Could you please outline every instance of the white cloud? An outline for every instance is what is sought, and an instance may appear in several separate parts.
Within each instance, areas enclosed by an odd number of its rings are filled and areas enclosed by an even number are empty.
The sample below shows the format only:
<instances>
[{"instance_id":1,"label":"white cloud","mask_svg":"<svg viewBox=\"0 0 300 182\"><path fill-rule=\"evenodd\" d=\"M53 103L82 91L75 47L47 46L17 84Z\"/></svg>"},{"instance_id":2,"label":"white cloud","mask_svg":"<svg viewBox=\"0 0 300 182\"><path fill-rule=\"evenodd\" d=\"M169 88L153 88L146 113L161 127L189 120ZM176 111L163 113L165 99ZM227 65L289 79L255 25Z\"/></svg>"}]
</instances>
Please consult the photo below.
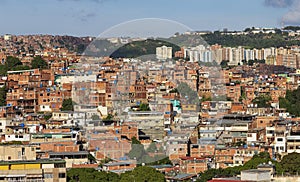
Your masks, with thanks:
<instances>
[{"instance_id":1,"label":"white cloud","mask_svg":"<svg viewBox=\"0 0 300 182\"><path fill-rule=\"evenodd\" d=\"M282 16L281 21L285 24L296 25L300 25L300 0L264 0L264 4L267 6L270 6L276 8L288 8L288 12Z\"/></svg>"},{"instance_id":2,"label":"white cloud","mask_svg":"<svg viewBox=\"0 0 300 182\"><path fill-rule=\"evenodd\" d=\"M294 3L293 5L290 9L282 18L282 20L285 24L300 25L300 1L294 1Z\"/></svg>"}]
</instances>

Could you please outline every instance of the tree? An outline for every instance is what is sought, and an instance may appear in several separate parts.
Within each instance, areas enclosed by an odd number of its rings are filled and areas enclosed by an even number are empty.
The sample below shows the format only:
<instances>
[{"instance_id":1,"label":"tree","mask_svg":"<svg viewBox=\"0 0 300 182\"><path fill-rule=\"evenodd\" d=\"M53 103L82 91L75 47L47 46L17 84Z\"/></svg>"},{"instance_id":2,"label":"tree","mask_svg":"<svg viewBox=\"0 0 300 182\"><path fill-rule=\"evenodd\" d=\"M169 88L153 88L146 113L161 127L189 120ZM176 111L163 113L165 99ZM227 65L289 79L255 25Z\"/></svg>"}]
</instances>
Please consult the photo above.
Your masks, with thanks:
<instances>
[{"instance_id":1,"label":"tree","mask_svg":"<svg viewBox=\"0 0 300 182\"><path fill-rule=\"evenodd\" d=\"M5 86L4 86L0 88L0 106L6 106L6 95L7 91Z\"/></svg>"},{"instance_id":2,"label":"tree","mask_svg":"<svg viewBox=\"0 0 300 182\"><path fill-rule=\"evenodd\" d=\"M295 153L291 153L283 157L280 163L281 163L282 167L284 172L292 174L299 174L300 172L300 154L293 152Z\"/></svg>"},{"instance_id":3,"label":"tree","mask_svg":"<svg viewBox=\"0 0 300 182\"><path fill-rule=\"evenodd\" d=\"M149 105L150 104L141 103L139 106L139 111L151 111Z\"/></svg>"},{"instance_id":4,"label":"tree","mask_svg":"<svg viewBox=\"0 0 300 182\"><path fill-rule=\"evenodd\" d=\"M113 119L115 117L113 115L109 113L103 120L104 121L109 121Z\"/></svg>"},{"instance_id":5,"label":"tree","mask_svg":"<svg viewBox=\"0 0 300 182\"><path fill-rule=\"evenodd\" d=\"M298 117L299 115L300 117L300 87L297 88L297 89L293 91L287 90L285 98L279 98L279 104L280 108L286 108L289 113Z\"/></svg>"},{"instance_id":6,"label":"tree","mask_svg":"<svg viewBox=\"0 0 300 182\"><path fill-rule=\"evenodd\" d=\"M94 169L90 168L79 168L81 169L75 168L73 168L67 171L67 181L70 182L79 182L77 181L84 182L90 182L107 181L117 182L121 179L120 178L117 174L110 172L102 172L104 171L99 172Z\"/></svg>"},{"instance_id":7,"label":"tree","mask_svg":"<svg viewBox=\"0 0 300 182\"><path fill-rule=\"evenodd\" d=\"M64 99L62 105L61 111L74 111L74 103L71 98L67 99Z\"/></svg>"},{"instance_id":8,"label":"tree","mask_svg":"<svg viewBox=\"0 0 300 182\"><path fill-rule=\"evenodd\" d=\"M0 75L6 75L8 70L7 71L7 66L5 65L0 65Z\"/></svg>"},{"instance_id":9,"label":"tree","mask_svg":"<svg viewBox=\"0 0 300 182\"><path fill-rule=\"evenodd\" d=\"M131 181L142 182L148 181L146 182L163 182L165 181L165 177L164 174L163 174L151 167L143 166L138 166L140 167L136 167L133 171L126 172L122 174L121 173L120 179L121 177L120 182L127 182Z\"/></svg>"},{"instance_id":10,"label":"tree","mask_svg":"<svg viewBox=\"0 0 300 182\"><path fill-rule=\"evenodd\" d=\"M7 73L7 71L13 71L24 70L31 69L29 68L31 67L22 65L22 63L19 58L14 57L10 56L9 55L6 59L6 60L5 64L1 65L0 66L0 75L6 75Z\"/></svg>"},{"instance_id":11,"label":"tree","mask_svg":"<svg viewBox=\"0 0 300 182\"><path fill-rule=\"evenodd\" d=\"M271 96L263 94L260 94L259 96L255 98L252 102L255 104L257 104L257 107L260 108L267 108L271 106L270 101L272 100Z\"/></svg>"},{"instance_id":12,"label":"tree","mask_svg":"<svg viewBox=\"0 0 300 182\"><path fill-rule=\"evenodd\" d=\"M52 113L48 114L46 114L44 115L44 119L47 121L48 120L52 117Z\"/></svg>"},{"instance_id":13,"label":"tree","mask_svg":"<svg viewBox=\"0 0 300 182\"><path fill-rule=\"evenodd\" d=\"M20 61L21 60L15 57L9 56L6 58L5 67L6 65L6 70L9 71L16 67L17 66L21 66L22 64L22 62Z\"/></svg>"},{"instance_id":14,"label":"tree","mask_svg":"<svg viewBox=\"0 0 300 182\"><path fill-rule=\"evenodd\" d=\"M171 90L170 89L169 93L177 93L178 94L179 93L177 89L175 88Z\"/></svg>"},{"instance_id":15,"label":"tree","mask_svg":"<svg viewBox=\"0 0 300 182\"><path fill-rule=\"evenodd\" d=\"M241 102L247 98L246 93L243 87L240 87L241 91L241 95L239 99L239 102Z\"/></svg>"},{"instance_id":16,"label":"tree","mask_svg":"<svg viewBox=\"0 0 300 182\"><path fill-rule=\"evenodd\" d=\"M298 26L288 26L283 28L285 29L283 30L290 30L295 31L300 30L300 27Z\"/></svg>"},{"instance_id":17,"label":"tree","mask_svg":"<svg viewBox=\"0 0 300 182\"><path fill-rule=\"evenodd\" d=\"M10 71L17 71L22 70L26 70L30 69L30 67L25 65L19 65L15 66L13 69L12 67Z\"/></svg>"},{"instance_id":18,"label":"tree","mask_svg":"<svg viewBox=\"0 0 300 182\"><path fill-rule=\"evenodd\" d=\"M97 160L96 159L93 155L89 154L88 155L88 160L92 163L96 163Z\"/></svg>"},{"instance_id":19,"label":"tree","mask_svg":"<svg viewBox=\"0 0 300 182\"><path fill-rule=\"evenodd\" d=\"M136 137L132 137L131 140L132 144L141 144L141 143Z\"/></svg>"},{"instance_id":20,"label":"tree","mask_svg":"<svg viewBox=\"0 0 300 182\"><path fill-rule=\"evenodd\" d=\"M46 61L40 56L36 56L31 62L31 67L34 69L43 69L48 68L48 65Z\"/></svg>"},{"instance_id":21,"label":"tree","mask_svg":"<svg viewBox=\"0 0 300 182\"><path fill-rule=\"evenodd\" d=\"M212 101L212 98L211 97L207 97L204 95L201 100L201 102L210 101Z\"/></svg>"}]
</instances>

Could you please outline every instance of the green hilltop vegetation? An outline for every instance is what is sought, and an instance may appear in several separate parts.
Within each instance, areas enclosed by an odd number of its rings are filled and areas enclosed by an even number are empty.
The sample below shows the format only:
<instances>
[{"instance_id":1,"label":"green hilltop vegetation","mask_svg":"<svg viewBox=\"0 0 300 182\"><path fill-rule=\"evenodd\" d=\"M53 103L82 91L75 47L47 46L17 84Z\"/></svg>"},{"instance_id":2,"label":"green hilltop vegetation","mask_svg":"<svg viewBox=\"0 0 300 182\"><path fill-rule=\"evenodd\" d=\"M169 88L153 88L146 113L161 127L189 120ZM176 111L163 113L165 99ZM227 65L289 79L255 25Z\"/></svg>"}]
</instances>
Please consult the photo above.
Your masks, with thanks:
<instances>
[{"instance_id":1,"label":"green hilltop vegetation","mask_svg":"<svg viewBox=\"0 0 300 182\"><path fill-rule=\"evenodd\" d=\"M256 34L250 33L246 35L230 35L222 34L222 32L218 31L213 32L213 33L200 36L201 35L187 35L183 34L174 36L167 39L162 39L180 46L192 47L202 44L203 45L210 45L219 44L225 47L236 47L241 46L252 49L255 48L261 49L259 48L278 47L283 47L295 45L300 45L299 37L289 37L287 32L283 32L279 29L274 30L277 33L271 33L267 34L261 33ZM283 29L289 31L287 30L295 31L300 30L300 27L294 26L288 26ZM251 31L251 27L244 30L247 31Z\"/></svg>"},{"instance_id":2,"label":"green hilltop vegetation","mask_svg":"<svg viewBox=\"0 0 300 182\"><path fill-rule=\"evenodd\" d=\"M283 47L295 45L300 45L300 40L298 40L292 37L288 37L285 33L265 34L261 33L257 34L239 35L223 35L219 32L216 32L202 36L204 40L206 40L208 44L212 45L215 44L219 44L226 47L236 47L241 46L252 49L253 48L259 48L257 49L272 47Z\"/></svg>"},{"instance_id":3,"label":"green hilltop vegetation","mask_svg":"<svg viewBox=\"0 0 300 182\"><path fill-rule=\"evenodd\" d=\"M283 29L286 30L296 31L300 30L300 27L298 26L288 26Z\"/></svg>"},{"instance_id":4,"label":"green hilltop vegetation","mask_svg":"<svg viewBox=\"0 0 300 182\"><path fill-rule=\"evenodd\" d=\"M178 45L170 43L170 42L162 40L154 39L149 39L141 41L136 41L126 44L115 51L110 55L110 57L115 58L135 58L140 57L146 55L156 54L156 47L160 47L164 45L168 47L172 47L172 52L173 56L175 52L176 51L180 50L180 47Z\"/></svg>"}]
</instances>

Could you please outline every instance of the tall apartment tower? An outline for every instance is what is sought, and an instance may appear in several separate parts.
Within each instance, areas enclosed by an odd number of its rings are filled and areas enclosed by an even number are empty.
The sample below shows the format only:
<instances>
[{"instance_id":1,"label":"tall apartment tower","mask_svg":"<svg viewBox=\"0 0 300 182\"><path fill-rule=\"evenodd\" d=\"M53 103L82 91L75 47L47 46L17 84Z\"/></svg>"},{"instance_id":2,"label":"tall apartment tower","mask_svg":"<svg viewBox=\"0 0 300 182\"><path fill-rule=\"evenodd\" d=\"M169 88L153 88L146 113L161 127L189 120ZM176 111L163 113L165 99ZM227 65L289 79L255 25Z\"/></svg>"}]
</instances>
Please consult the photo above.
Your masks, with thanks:
<instances>
[{"instance_id":1,"label":"tall apartment tower","mask_svg":"<svg viewBox=\"0 0 300 182\"><path fill-rule=\"evenodd\" d=\"M156 50L156 58L160 60L162 60L171 59L172 57L172 47L163 46L161 47L157 47Z\"/></svg>"}]
</instances>

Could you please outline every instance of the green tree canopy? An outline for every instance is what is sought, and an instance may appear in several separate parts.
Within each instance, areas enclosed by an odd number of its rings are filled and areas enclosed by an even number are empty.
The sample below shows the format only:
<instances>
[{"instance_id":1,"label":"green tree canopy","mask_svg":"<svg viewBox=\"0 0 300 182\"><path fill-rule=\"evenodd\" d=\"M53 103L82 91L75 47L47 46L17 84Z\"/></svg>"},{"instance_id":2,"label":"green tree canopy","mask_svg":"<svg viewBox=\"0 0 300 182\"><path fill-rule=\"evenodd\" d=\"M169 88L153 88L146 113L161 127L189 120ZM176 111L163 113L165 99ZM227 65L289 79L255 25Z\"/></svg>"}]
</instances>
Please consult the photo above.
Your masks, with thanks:
<instances>
[{"instance_id":1,"label":"green tree canopy","mask_svg":"<svg viewBox=\"0 0 300 182\"><path fill-rule=\"evenodd\" d=\"M113 120L114 116L113 115L109 113L103 120L104 121L108 121Z\"/></svg>"},{"instance_id":2,"label":"green tree canopy","mask_svg":"<svg viewBox=\"0 0 300 182\"><path fill-rule=\"evenodd\" d=\"M139 111L151 111L149 105L150 104L142 103L139 105Z\"/></svg>"},{"instance_id":3,"label":"green tree canopy","mask_svg":"<svg viewBox=\"0 0 300 182\"><path fill-rule=\"evenodd\" d=\"M73 168L67 171L67 181L70 182L79 182L77 181L84 182L97 182L101 181L106 182L116 182L120 181L120 179L119 175L116 174L111 172L102 172L104 171L99 172L94 169L88 168L83 168L79 169L77 168Z\"/></svg>"},{"instance_id":4,"label":"green tree canopy","mask_svg":"<svg viewBox=\"0 0 300 182\"><path fill-rule=\"evenodd\" d=\"M260 94L259 96L255 98L252 102L255 104L257 104L257 107L260 108L267 108L271 106L270 100L271 102L271 99L272 101L271 96L263 94Z\"/></svg>"},{"instance_id":5,"label":"green tree canopy","mask_svg":"<svg viewBox=\"0 0 300 182\"><path fill-rule=\"evenodd\" d=\"M133 171L126 172L122 174L121 173L121 177L120 182L134 182L132 181L141 182L164 182L165 180L164 174L163 174L151 167L143 166L138 166L140 167L136 167Z\"/></svg>"},{"instance_id":6,"label":"green tree canopy","mask_svg":"<svg viewBox=\"0 0 300 182\"><path fill-rule=\"evenodd\" d=\"M6 106L6 96L7 90L5 86L4 86L0 88L0 106Z\"/></svg>"},{"instance_id":7,"label":"green tree canopy","mask_svg":"<svg viewBox=\"0 0 300 182\"><path fill-rule=\"evenodd\" d=\"M1 64L0 67L0 75L6 75L7 73L7 71L14 71L30 69L30 67L28 66L22 65L22 63L19 58L10 56L9 55L6 59L5 64Z\"/></svg>"},{"instance_id":8,"label":"green tree canopy","mask_svg":"<svg viewBox=\"0 0 300 182\"><path fill-rule=\"evenodd\" d=\"M279 104L280 108L286 108L289 113L298 117L299 115L300 117L300 87L297 88L297 89L293 91L288 90L287 89L285 98L279 98Z\"/></svg>"},{"instance_id":9,"label":"green tree canopy","mask_svg":"<svg viewBox=\"0 0 300 182\"><path fill-rule=\"evenodd\" d=\"M19 58L14 57L10 56L8 56L6 60L5 66L6 65L8 71L9 71L16 67L17 66L21 66L22 64L22 63Z\"/></svg>"},{"instance_id":10,"label":"green tree canopy","mask_svg":"<svg viewBox=\"0 0 300 182\"><path fill-rule=\"evenodd\" d=\"M74 111L74 103L71 98L67 99L64 99L62 105L61 111Z\"/></svg>"},{"instance_id":11,"label":"green tree canopy","mask_svg":"<svg viewBox=\"0 0 300 182\"><path fill-rule=\"evenodd\" d=\"M280 163L282 165L283 171L284 173L295 174L300 174L300 154L298 153L291 153L283 157Z\"/></svg>"},{"instance_id":12,"label":"green tree canopy","mask_svg":"<svg viewBox=\"0 0 300 182\"><path fill-rule=\"evenodd\" d=\"M229 61L227 60L222 60L220 64L221 68L227 68L228 66Z\"/></svg>"},{"instance_id":13,"label":"green tree canopy","mask_svg":"<svg viewBox=\"0 0 300 182\"><path fill-rule=\"evenodd\" d=\"M31 63L31 67L34 69L43 69L48 68L48 65L46 61L40 56L36 56L32 61Z\"/></svg>"},{"instance_id":14,"label":"green tree canopy","mask_svg":"<svg viewBox=\"0 0 300 182\"><path fill-rule=\"evenodd\" d=\"M141 144L141 143L136 137L132 137L131 140L132 144Z\"/></svg>"}]
</instances>

